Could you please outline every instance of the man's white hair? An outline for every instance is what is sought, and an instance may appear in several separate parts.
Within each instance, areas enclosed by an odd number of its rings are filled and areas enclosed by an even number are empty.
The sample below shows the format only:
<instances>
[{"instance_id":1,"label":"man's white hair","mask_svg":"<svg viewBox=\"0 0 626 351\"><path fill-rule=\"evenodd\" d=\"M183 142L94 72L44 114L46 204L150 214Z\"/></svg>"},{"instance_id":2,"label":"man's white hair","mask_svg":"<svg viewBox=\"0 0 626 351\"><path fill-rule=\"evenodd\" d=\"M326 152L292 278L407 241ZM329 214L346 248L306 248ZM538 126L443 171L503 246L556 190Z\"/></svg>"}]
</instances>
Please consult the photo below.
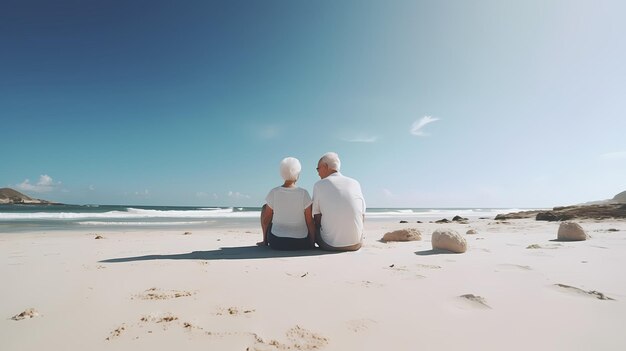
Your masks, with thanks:
<instances>
[{"instance_id":1,"label":"man's white hair","mask_svg":"<svg viewBox=\"0 0 626 351\"><path fill-rule=\"evenodd\" d=\"M340 171L341 163L341 162L337 153L333 152L327 152L321 157L320 161L325 164L328 165L329 169L337 171Z\"/></svg>"},{"instance_id":2,"label":"man's white hair","mask_svg":"<svg viewBox=\"0 0 626 351\"><path fill-rule=\"evenodd\" d=\"M281 177L285 180L294 181L298 180L301 169L301 165L298 159L291 157L286 157L281 161L280 166L280 171Z\"/></svg>"}]
</instances>

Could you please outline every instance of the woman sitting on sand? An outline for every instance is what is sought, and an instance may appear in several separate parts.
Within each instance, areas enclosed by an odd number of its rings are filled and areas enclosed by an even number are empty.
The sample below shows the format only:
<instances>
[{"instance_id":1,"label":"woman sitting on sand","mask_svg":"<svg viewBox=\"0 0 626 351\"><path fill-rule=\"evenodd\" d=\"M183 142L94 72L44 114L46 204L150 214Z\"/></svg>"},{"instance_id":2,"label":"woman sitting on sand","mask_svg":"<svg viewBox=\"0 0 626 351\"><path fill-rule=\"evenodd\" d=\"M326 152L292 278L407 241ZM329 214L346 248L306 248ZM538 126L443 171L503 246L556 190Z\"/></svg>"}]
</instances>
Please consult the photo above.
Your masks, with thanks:
<instances>
[{"instance_id":1,"label":"woman sitting on sand","mask_svg":"<svg viewBox=\"0 0 626 351\"><path fill-rule=\"evenodd\" d=\"M283 185L272 189L266 197L266 204L262 207L261 216L261 223L263 234L263 241L256 244L262 246L268 245L277 250L294 250L312 248L315 242L315 229L312 217L312 200L307 190L295 186L301 171L301 165L297 158L287 157L280 162L280 173L284 181Z\"/></svg>"}]
</instances>

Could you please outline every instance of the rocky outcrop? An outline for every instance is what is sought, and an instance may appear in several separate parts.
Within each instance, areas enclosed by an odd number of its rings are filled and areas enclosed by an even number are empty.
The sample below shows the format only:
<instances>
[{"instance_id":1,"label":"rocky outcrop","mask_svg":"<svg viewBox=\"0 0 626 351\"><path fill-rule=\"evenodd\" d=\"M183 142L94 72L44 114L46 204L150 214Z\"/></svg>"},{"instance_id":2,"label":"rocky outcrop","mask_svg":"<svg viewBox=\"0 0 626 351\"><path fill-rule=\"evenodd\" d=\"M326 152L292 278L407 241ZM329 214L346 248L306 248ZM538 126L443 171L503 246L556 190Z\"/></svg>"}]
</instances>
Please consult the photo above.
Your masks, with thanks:
<instances>
[{"instance_id":1,"label":"rocky outcrop","mask_svg":"<svg viewBox=\"0 0 626 351\"><path fill-rule=\"evenodd\" d=\"M495 220L503 220L520 219L531 218L535 218L540 211L536 210L532 210L534 211L524 211L505 214L498 214L495 218Z\"/></svg>"},{"instance_id":2,"label":"rocky outcrop","mask_svg":"<svg viewBox=\"0 0 626 351\"><path fill-rule=\"evenodd\" d=\"M536 217L537 220L552 221L562 221L576 219L601 219L626 218L626 204L619 204L614 204L581 206L556 207L551 211L539 212Z\"/></svg>"},{"instance_id":3,"label":"rocky outcrop","mask_svg":"<svg viewBox=\"0 0 626 351\"><path fill-rule=\"evenodd\" d=\"M32 198L13 189L9 188L0 188L0 204L46 204L44 205L51 204L57 204L52 202L44 200L36 199Z\"/></svg>"},{"instance_id":4,"label":"rocky outcrop","mask_svg":"<svg viewBox=\"0 0 626 351\"><path fill-rule=\"evenodd\" d=\"M381 239L382 242L399 241L417 241L421 240L421 232L414 228L409 228L405 229L402 229L386 233Z\"/></svg>"},{"instance_id":5,"label":"rocky outcrop","mask_svg":"<svg viewBox=\"0 0 626 351\"><path fill-rule=\"evenodd\" d=\"M557 240L566 241L583 241L588 239L588 236L581 226L579 224L572 222L562 222L559 227L557 235Z\"/></svg>"},{"instance_id":6,"label":"rocky outcrop","mask_svg":"<svg viewBox=\"0 0 626 351\"><path fill-rule=\"evenodd\" d=\"M464 253L467 249L467 243L465 238L455 231L450 229L438 229L433 232L431 240L433 249L441 249L449 251L456 253Z\"/></svg>"},{"instance_id":7,"label":"rocky outcrop","mask_svg":"<svg viewBox=\"0 0 626 351\"><path fill-rule=\"evenodd\" d=\"M626 218L626 204L612 203L613 204L591 205L581 205L561 207L556 207L551 210L543 211L528 211L506 214L501 214L495 217L496 220L504 220L530 218L534 218L540 221L563 221L575 219L607 219Z\"/></svg>"},{"instance_id":8,"label":"rocky outcrop","mask_svg":"<svg viewBox=\"0 0 626 351\"><path fill-rule=\"evenodd\" d=\"M504 214L500 214L495 217L495 220L506 220L515 219L534 218L541 221L563 221L575 219L613 219L626 218L626 191L623 191L609 200L595 201L577 205L560 207L555 207L551 210L538 210L526 211Z\"/></svg>"}]
</instances>

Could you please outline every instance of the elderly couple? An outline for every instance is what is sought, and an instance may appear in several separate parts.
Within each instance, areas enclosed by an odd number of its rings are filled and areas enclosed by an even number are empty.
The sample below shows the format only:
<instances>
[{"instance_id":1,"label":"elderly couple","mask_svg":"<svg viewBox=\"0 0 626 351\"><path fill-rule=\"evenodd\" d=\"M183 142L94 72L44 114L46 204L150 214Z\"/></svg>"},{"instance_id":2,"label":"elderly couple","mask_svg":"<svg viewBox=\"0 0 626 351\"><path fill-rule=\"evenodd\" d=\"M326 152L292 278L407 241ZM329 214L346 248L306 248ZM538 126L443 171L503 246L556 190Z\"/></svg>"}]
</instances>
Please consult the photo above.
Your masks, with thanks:
<instances>
[{"instance_id":1,"label":"elderly couple","mask_svg":"<svg viewBox=\"0 0 626 351\"><path fill-rule=\"evenodd\" d=\"M361 248L364 216L366 207L359 182L340 173L340 159L336 153L330 152L323 155L318 163L317 170L321 180L314 185L312 200L307 190L295 186L301 170L300 162L291 156L283 159L280 165L280 172L285 184L271 190L266 198L266 203L261 210L261 225L263 233L263 241L256 244L264 246L268 245L277 250L293 250L314 248L316 242L322 250L341 251L355 251Z\"/></svg>"}]
</instances>

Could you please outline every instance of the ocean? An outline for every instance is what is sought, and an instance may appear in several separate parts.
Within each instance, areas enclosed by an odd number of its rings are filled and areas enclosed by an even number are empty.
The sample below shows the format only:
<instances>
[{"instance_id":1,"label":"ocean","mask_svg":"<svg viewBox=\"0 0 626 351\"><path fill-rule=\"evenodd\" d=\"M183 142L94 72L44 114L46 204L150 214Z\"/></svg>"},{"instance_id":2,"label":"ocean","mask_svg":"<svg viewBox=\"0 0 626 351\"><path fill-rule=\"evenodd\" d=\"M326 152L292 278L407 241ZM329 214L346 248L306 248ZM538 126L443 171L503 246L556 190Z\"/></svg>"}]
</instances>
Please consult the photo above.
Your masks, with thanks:
<instances>
[{"instance_id":1,"label":"ocean","mask_svg":"<svg viewBox=\"0 0 626 351\"><path fill-rule=\"evenodd\" d=\"M129 206L107 205L0 205L0 233L16 233L28 231L67 230L79 230L87 228L95 230L101 230L113 228L127 230L149 228L166 228L179 227L187 229L202 227L232 227L259 223L260 207L191 207L169 206ZM387 220L428 221L446 218L450 219L457 215L470 219L483 218L493 218L500 213L515 212L526 209L504 208L369 208L366 213L366 220Z\"/></svg>"}]
</instances>

